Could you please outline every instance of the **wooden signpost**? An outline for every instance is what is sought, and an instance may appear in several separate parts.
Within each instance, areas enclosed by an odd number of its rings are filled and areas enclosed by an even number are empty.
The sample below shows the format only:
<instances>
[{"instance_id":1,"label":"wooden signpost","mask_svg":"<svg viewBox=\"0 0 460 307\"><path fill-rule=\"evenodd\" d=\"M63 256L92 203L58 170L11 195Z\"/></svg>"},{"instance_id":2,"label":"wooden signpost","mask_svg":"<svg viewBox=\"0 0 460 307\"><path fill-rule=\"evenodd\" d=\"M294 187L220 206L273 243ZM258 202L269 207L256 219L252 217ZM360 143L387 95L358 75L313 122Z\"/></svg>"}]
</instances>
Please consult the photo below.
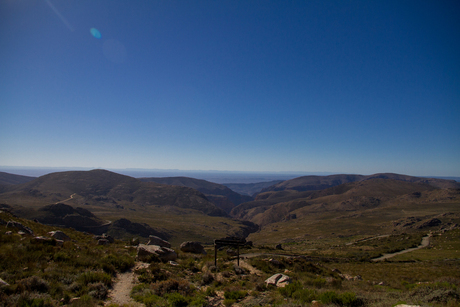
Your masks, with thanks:
<instances>
[{"instance_id":1,"label":"wooden signpost","mask_svg":"<svg viewBox=\"0 0 460 307\"><path fill-rule=\"evenodd\" d=\"M226 239L214 240L215 252L215 265L217 269L217 249L222 246L236 246L237 248L237 264L239 267L239 248L240 246L244 246L246 244L246 240L244 239L234 238L236 239Z\"/></svg>"}]
</instances>

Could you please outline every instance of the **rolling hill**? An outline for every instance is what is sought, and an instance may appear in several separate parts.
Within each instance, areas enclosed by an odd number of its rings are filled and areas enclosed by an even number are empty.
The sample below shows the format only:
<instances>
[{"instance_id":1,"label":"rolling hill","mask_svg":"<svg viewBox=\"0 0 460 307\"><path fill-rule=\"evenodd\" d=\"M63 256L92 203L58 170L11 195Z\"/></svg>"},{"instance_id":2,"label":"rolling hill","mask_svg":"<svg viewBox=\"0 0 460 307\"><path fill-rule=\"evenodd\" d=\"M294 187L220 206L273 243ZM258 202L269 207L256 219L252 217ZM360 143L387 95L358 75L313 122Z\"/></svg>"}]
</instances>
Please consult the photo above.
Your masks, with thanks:
<instances>
[{"instance_id":1,"label":"rolling hill","mask_svg":"<svg viewBox=\"0 0 460 307\"><path fill-rule=\"evenodd\" d=\"M83 208L105 223L126 219L130 222L148 226L169 237L173 244L177 240L194 240L204 242L211 242L216 238L235 235L245 236L249 233L257 230L257 226L249 222L241 222L228 217L225 211L212 204L203 193L189 187L169 185L152 182L143 182L135 178L103 170L94 170L90 171L75 171L53 173L42 176L26 183L15 185L11 189L0 194L0 204L5 204L11 207L12 212L31 219L44 218L43 207L60 203L75 208ZM81 217L73 217L74 220L85 219Z\"/></svg>"},{"instance_id":2,"label":"rolling hill","mask_svg":"<svg viewBox=\"0 0 460 307\"><path fill-rule=\"evenodd\" d=\"M0 172L0 185L14 185L19 184L26 183L35 179L35 177L25 176L7 173L5 172Z\"/></svg>"},{"instance_id":3,"label":"rolling hill","mask_svg":"<svg viewBox=\"0 0 460 307\"><path fill-rule=\"evenodd\" d=\"M234 207L244 202L253 200L253 198L249 196L241 195L233 191L229 188L223 185L204 180L185 177L150 177L148 178L139 178L140 181L147 182L153 182L170 185L188 187L197 190L206 195L207 198L218 207L229 213Z\"/></svg>"},{"instance_id":4,"label":"rolling hill","mask_svg":"<svg viewBox=\"0 0 460 307\"><path fill-rule=\"evenodd\" d=\"M347 183L372 179L378 178L383 179L390 179L409 182L418 182L430 184L432 186L440 188L460 188L460 183L452 180L418 177L389 173L380 173L366 176L362 175L353 175L345 174L325 176L304 176L284 181L261 190L261 192L292 190L301 191L306 191L321 190Z\"/></svg>"},{"instance_id":5,"label":"rolling hill","mask_svg":"<svg viewBox=\"0 0 460 307\"><path fill-rule=\"evenodd\" d=\"M203 194L191 188L167 185L150 182L143 182L134 178L103 170L94 170L90 171L81 171L52 173L40 177L27 183L15 186L11 191L0 194L0 200L5 201L12 199L20 200L21 204L34 205L38 203L44 205L72 198L72 195L78 195L80 201L87 205L118 204L122 205L128 203L144 206L169 206L196 210L210 216L226 216L225 212L209 202Z\"/></svg>"}]
</instances>

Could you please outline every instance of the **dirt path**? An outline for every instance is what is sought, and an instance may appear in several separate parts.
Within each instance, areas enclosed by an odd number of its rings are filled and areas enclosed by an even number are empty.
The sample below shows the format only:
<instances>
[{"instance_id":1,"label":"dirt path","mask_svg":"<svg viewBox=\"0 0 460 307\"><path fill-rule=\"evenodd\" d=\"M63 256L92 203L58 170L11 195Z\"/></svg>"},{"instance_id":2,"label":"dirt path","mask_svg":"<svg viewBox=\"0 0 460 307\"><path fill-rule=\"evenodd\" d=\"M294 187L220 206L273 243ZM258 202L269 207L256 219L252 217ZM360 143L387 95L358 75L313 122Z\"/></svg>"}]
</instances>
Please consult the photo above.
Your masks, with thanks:
<instances>
[{"instance_id":1,"label":"dirt path","mask_svg":"<svg viewBox=\"0 0 460 307\"><path fill-rule=\"evenodd\" d=\"M428 246L430 242L430 239L429 239L431 235L426 235L428 236L423 237L421 243L418 247L412 248L389 254L386 254L380 257L372 259L372 261L377 262L375 261L380 261L393 257L397 255L403 254L405 253L414 251Z\"/></svg>"},{"instance_id":2,"label":"dirt path","mask_svg":"<svg viewBox=\"0 0 460 307\"><path fill-rule=\"evenodd\" d=\"M144 268L149 265L145 263L139 262L135 264L135 268L124 273L118 274L117 279L113 287L109 292L108 296L109 300L106 303L106 305L113 303L115 303L121 306L126 305L133 306L144 306L144 305L136 302L130 297L130 293L133 287L136 283L134 272L135 269Z\"/></svg>"},{"instance_id":3,"label":"dirt path","mask_svg":"<svg viewBox=\"0 0 460 307\"><path fill-rule=\"evenodd\" d=\"M259 276L263 274L263 272L257 269L248 263L244 260L240 259L239 263L240 267L245 269L249 271L251 275L252 274L257 275ZM235 260L234 262L235 266L237 264L237 260Z\"/></svg>"}]
</instances>

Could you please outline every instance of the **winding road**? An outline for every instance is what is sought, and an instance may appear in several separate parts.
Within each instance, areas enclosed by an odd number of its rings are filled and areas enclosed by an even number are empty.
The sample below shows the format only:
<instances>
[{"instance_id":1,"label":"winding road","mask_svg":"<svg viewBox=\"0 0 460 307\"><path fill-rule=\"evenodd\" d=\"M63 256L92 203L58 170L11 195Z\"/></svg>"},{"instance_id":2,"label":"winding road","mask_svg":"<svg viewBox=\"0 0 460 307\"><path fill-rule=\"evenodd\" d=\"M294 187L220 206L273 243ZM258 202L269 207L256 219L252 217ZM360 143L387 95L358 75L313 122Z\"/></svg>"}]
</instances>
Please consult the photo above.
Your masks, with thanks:
<instances>
[{"instance_id":1,"label":"winding road","mask_svg":"<svg viewBox=\"0 0 460 307\"><path fill-rule=\"evenodd\" d=\"M422 238L421 244L418 247L406 249L398 252L388 254L384 254L383 256L376 258L372 259L372 261L376 262L378 261L382 261L389 258L394 257L394 256L410 252L426 247L430 244L430 240L431 234L428 235Z\"/></svg>"}]
</instances>

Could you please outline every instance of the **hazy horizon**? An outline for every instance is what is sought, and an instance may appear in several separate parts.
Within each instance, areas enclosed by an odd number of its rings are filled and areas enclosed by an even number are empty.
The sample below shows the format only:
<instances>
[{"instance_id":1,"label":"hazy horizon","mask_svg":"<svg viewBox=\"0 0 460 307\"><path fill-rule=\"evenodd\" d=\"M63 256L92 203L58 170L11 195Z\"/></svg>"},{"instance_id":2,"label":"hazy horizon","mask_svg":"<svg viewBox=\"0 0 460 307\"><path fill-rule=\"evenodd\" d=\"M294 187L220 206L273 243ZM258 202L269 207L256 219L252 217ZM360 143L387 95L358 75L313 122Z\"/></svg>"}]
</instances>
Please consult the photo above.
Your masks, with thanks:
<instances>
[{"instance_id":1,"label":"hazy horizon","mask_svg":"<svg viewBox=\"0 0 460 307\"><path fill-rule=\"evenodd\" d=\"M283 173L347 173L368 174L388 172L421 176L460 176L460 3L456 1L265 1L163 1L17 0L0 2L1 38L0 59L0 165L13 166L61 167L68 164L83 168L213 170Z\"/></svg>"},{"instance_id":2,"label":"hazy horizon","mask_svg":"<svg viewBox=\"0 0 460 307\"><path fill-rule=\"evenodd\" d=\"M324 176L344 174L336 172L272 172L268 171L262 172L240 171L210 170L190 170L168 169L148 169L133 168L129 169L106 169L106 170L137 178L148 177L187 177L205 180L221 184L238 183L254 183L278 180L287 180L303 176ZM0 166L0 172L5 172L24 176L39 177L50 173L70 171L87 171L97 169L105 169L98 167L89 168L77 167L40 167ZM419 177L438 178L455 180L460 182L460 177L454 176L417 176ZM367 174L355 173L347 173L345 174L368 175L372 175L371 173ZM416 175L408 174L402 174L416 177Z\"/></svg>"}]
</instances>

